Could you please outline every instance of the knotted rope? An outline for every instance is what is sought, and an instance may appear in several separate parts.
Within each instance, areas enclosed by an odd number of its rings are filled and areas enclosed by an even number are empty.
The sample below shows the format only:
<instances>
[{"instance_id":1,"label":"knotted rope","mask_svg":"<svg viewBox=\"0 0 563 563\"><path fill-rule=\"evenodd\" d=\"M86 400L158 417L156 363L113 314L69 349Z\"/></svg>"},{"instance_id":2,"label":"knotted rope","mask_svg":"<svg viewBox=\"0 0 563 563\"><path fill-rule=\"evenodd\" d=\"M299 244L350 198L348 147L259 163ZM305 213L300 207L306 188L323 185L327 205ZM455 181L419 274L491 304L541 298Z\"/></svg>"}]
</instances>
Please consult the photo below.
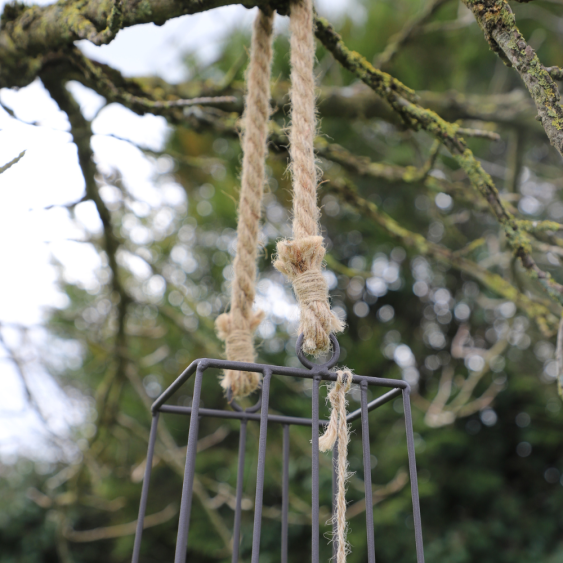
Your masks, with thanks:
<instances>
[{"instance_id":1,"label":"knotted rope","mask_svg":"<svg viewBox=\"0 0 563 563\"><path fill-rule=\"evenodd\" d=\"M216 327L219 338L225 341L227 359L233 361L251 362L255 361L254 332L263 318L263 311L252 311L255 296L256 266L260 215L265 177L265 161L267 150L268 121L270 114L270 84L274 12L267 13L259 10L253 26L250 54L250 61L246 76L247 84L246 104L243 116L242 150L243 156L240 199L238 213L236 256L234 262L234 276L231 288L231 310L217 318ZM221 382L222 388L231 390L233 397L243 397L254 391L260 385L261 375L257 373L226 370Z\"/></svg>"},{"instance_id":2,"label":"knotted rope","mask_svg":"<svg viewBox=\"0 0 563 563\"><path fill-rule=\"evenodd\" d=\"M316 132L315 87L313 70L315 54L313 22L313 0L298 0L291 4L290 30L291 34L290 44L291 80L291 109L290 154L293 185L293 240L278 241L274 266L291 280L301 313L299 332L304 335L303 351L316 356L330 349L330 332L341 332L344 326L342 321L331 311L328 298L328 286L322 274L322 267L325 251L322 238L319 234L319 210L317 206L317 189L318 179L313 145Z\"/></svg>"},{"instance_id":3,"label":"knotted rope","mask_svg":"<svg viewBox=\"0 0 563 563\"><path fill-rule=\"evenodd\" d=\"M352 373L346 369L337 372L337 380L330 388L327 398L331 405L331 414L329 422L324 434L319 438L319 449L324 452L332 449L338 439L338 454L336 470L337 478L336 512L333 516L331 522L336 525L336 534L337 548L336 563L345 563L347 554L351 551L347 540L348 524L346 520L346 484L349 477L347 456L349 440L349 428L346 419L346 408L347 404L346 393L350 390L352 382Z\"/></svg>"}]
</instances>

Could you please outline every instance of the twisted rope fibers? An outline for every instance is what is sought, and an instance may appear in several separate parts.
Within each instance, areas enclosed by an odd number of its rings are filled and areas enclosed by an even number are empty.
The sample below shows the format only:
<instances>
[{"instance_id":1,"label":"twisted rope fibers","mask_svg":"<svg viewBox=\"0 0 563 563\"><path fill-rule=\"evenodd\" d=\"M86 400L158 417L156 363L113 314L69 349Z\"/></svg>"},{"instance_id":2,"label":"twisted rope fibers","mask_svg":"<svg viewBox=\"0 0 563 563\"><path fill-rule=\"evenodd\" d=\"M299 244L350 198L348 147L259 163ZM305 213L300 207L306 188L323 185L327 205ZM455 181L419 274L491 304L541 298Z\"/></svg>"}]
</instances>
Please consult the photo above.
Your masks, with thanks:
<instances>
[{"instance_id":1,"label":"twisted rope fibers","mask_svg":"<svg viewBox=\"0 0 563 563\"><path fill-rule=\"evenodd\" d=\"M330 332L342 332L344 324L330 308L327 283L321 271L326 250L319 232L319 210L317 204L317 186L318 182L313 143L316 132L315 87L313 70L315 53L312 0L299 0L292 3L290 23L291 37L291 95L290 166L293 183L293 240L278 241L274 266L291 280L301 310L300 331L304 336L303 351L316 356L330 349ZM255 360L253 334L263 317L263 311L252 311L255 295L258 236L265 172L266 145L270 112L270 83L272 52L272 38L274 14L259 10L254 23L247 80L246 106L243 117L244 129L242 140L243 160L234 276L231 291L231 310L216 318L217 335L224 341L228 360L251 362ZM338 439L338 453L336 514L332 517L337 529L337 563L345 563L348 551L346 512L346 482L349 476L347 455L349 432L346 420L346 395L352 383L352 373L348 370L337 371L337 380L328 395L332 410L329 425L318 443L321 451L331 450ZM261 374L226 369L221 382L222 388L231 390L233 397L245 397L260 385Z\"/></svg>"},{"instance_id":2,"label":"twisted rope fibers","mask_svg":"<svg viewBox=\"0 0 563 563\"><path fill-rule=\"evenodd\" d=\"M316 119L314 70L315 48L313 22L313 0L299 0L291 4L290 21L291 102L290 156L293 187L293 240L278 241L274 267L284 274L292 282L295 295L299 303L301 314L299 332L304 335L303 352L316 356L330 349L330 332L342 332L344 324L330 308L327 283L322 274L322 267L325 251L322 238L319 234L319 210L317 204L317 190L318 178L313 145L316 132Z\"/></svg>"},{"instance_id":3,"label":"twisted rope fibers","mask_svg":"<svg viewBox=\"0 0 563 563\"><path fill-rule=\"evenodd\" d=\"M337 371L337 381L330 386L327 398L331 405L331 414L329 422L324 434L319 438L319 449L324 452L332 450L337 440L338 448L337 464L335 468L337 476L336 512L331 519L331 523L336 524L336 538L332 538L337 541L336 563L345 563L347 555L350 551L350 546L347 540L348 526L346 519L346 483L351 475L348 471L348 461L347 456L350 437L348 424L346 420L347 413L346 408L347 404L346 393L350 390L353 376L350 370L346 369Z\"/></svg>"},{"instance_id":4,"label":"twisted rope fibers","mask_svg":"<svg viewBox=\"0 0 563 563\"><path fill-rule=\"evenodd\" d=\"M264 316L263 311L252 311L255 295L257 250L263 191L265 180L265 160L267 152L268 121L270 114L270 84L274 12L267 13L259 9L253 27L249 66L247 72L247 93L243 118L242 148L243 152L241 187L238 215L236 256L233 264L234 276L231 288L231 310L219 316L216 321L216 328L219 338L225 341L226 357L232 361L255 362L254 333ZM244 397L258 388L262 374L235 370L226 370L221 381L222 388L231 390L233 397Z\"/></svg>"}]
</instances>

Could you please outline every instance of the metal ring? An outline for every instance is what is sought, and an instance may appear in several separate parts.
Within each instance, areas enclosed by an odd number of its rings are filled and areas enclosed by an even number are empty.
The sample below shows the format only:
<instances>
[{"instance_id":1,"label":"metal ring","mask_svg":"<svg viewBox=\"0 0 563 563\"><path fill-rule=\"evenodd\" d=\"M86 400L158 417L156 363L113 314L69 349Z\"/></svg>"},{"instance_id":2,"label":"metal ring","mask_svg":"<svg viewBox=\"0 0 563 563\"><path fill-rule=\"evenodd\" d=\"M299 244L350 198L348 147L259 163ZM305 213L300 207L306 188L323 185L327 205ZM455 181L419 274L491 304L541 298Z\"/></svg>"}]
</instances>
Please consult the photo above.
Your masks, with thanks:
<instances>
[{"instance_id":1,"label":"metal ring","mask_svg":"<svg viewBox=\"0 0 563 563\"><path fill-rule=\"evenodd\" d=\"M259 395L257 402L253 405L244 410L237 402L237 401L232 398L232 390L229 388L227 391L227 400L229 404L235 411L239 412L243 412L252 413L257 412L261 408L262 400L262 388L260 387L258 391Z\"/></svg>"},{"instance_id":2,"label":"metal ring","mask_svg":"<svg viewBox=\"0 0 563 563\"><path fill-rule=\"evenodd\" d=\"M317 370L324 369L329 370L337 364L340 354L340 346L334 334L330 334L330 338L332 346L333 352L331 359L327 362L322 364L315 364L306 358L302 349L303 340L305 335L301 334L299 335L296 345L296 353L301 363L308 368Z\"/></svg>"}]
</instances>

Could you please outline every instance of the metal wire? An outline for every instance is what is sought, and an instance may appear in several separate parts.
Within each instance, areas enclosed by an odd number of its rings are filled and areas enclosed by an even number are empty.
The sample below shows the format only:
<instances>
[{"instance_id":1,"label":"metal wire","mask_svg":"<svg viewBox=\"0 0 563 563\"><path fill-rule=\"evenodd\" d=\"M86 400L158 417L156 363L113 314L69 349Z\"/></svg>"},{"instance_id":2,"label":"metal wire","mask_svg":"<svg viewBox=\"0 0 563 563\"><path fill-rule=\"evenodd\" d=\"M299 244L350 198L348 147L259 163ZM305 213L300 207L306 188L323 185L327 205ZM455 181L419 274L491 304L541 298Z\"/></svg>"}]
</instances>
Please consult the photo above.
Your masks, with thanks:
<instances>
[{"instance_id":1,"label":"metal wire","mask_svg":"<svg viewBox=\"0 0 563 563\"><path fill-rule=\"evenodd\" d=\"M311 563L320 563L319 482L319 429L329 423L319 419L319 390L321 381L335 381L337 376L331 369L337 364L340 350L336 338L332 335L333 355L325 364L314 364L305 358L301 349L302 337L297 342L297 356L307 369L209 359L196 360L172 383L152 405L153 416L132 559L132 563L139 563L143 530L158 423L160 412L190 416L189 432L175 556L175 563L185 563L188 545L199 423L200 416L240 420L239 451L233 533L232 563L239 563L240 549L241 511L248 421L260 422L251 563L259 563L268 425L272 423L282 424L283 434L282 500L281 563L288 563L288 544L290 425L307 426L312 428L312 500ZM424 563L423 542L410 399L410 388L406 381L357 375L353 375L353 383L360 385L361 408L348 414L347 421L361 420L366 512L368 563L375 563L375 549L371 471L371 457L368 418L369 413L401 395L403 400L413 513L417 563ZM232 410L207 409L201 407L202 378L205 371L214 368L258 372L263 374L262 388L256 404L244 410L228 396ZM312 380L311 419L269 414L270 385L273 374ZM166 404L173 394L188 381L196 373L191 407L182 407ZM370 386L392 389L368 403L368 390ZM334 514L337 484L333 468L332 490ZM333 451L333 463L337 462L337 446ZM333 543L333 556L337 550L336 539Z\"/></svg>"}]
</instances>

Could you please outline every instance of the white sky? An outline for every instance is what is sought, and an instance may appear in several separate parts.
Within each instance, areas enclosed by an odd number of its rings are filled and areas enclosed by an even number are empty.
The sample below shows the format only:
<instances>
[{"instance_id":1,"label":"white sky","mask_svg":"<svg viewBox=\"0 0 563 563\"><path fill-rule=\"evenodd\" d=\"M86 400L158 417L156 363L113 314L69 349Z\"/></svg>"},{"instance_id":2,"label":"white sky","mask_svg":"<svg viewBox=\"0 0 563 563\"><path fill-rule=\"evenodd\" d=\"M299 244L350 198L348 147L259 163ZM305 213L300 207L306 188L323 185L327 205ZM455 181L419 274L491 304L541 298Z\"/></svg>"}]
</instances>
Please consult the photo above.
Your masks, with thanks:
<instances>
[{"instance_id":1,"label":"white sky","mask_svg":"<svg viewBox=\"0 0 563 563\"><path fill-rule=\"evenodd\" d=\"M0 108L0 166L25 150L26 154L19 163L0 176L0 262L4 269L0 289L0 330L6 343L22 357L30 386L40 398L52 433L65 437L72 425L86 420L84 402L77 398L69 403L42 367L37 357L41 349L60 347L60 355L72 359L78 351L63 348L61 342L52 342L40 326L47 308L64 305L64 297L56 289L56 273L52 263L53 258L63 264L65 278L88 285L100 261L92 249L71 240L81 238L83 230L94 231L99 230L100 222L91 203L80 204L75 210L80 224L73 223L65 209L60 207L46 208L70 203L82 198L84 184L68 129L67 121L40 83L36 82L19 90L0 89L0 101L15 112L18 119L13 119ZM174 83L185 78L181 56L205 43L195 54L204 62L211 62L217 55L223 38L234 28L249 28L255 13L240 6L230 6L199 14L175 19L160 27L148 23L121 31L111 45L96 47L82 40L80 47L89 57L109 64L129 76L157 74ZM94 136L92 143L98 165L102 171L119 170L127 184L135 187L135 193L151 191L153 167L142 153L130 144L106 136L113 134L155 149L161 148L166 138L167 126L163 118L151 116L141 117L114 103L100 111L93 123ZM48 435L44 424L29 406L19 377L0 342L0 459L9 462L19 453L42 459L49 458ZM364 9L354 0L316 0L318 11L334 20L349 11L361 18ZM86 117L91 120L104 102L99 96L78 84L70 87L80 104ZM9 325L32 327L29 343L19 342L16 330ZM286 18L278 18L278 28L287 28ZM29 126L18 120L38 123ZM0 11L6 2L0 0Z\"/></svg>"}]
</instances>

